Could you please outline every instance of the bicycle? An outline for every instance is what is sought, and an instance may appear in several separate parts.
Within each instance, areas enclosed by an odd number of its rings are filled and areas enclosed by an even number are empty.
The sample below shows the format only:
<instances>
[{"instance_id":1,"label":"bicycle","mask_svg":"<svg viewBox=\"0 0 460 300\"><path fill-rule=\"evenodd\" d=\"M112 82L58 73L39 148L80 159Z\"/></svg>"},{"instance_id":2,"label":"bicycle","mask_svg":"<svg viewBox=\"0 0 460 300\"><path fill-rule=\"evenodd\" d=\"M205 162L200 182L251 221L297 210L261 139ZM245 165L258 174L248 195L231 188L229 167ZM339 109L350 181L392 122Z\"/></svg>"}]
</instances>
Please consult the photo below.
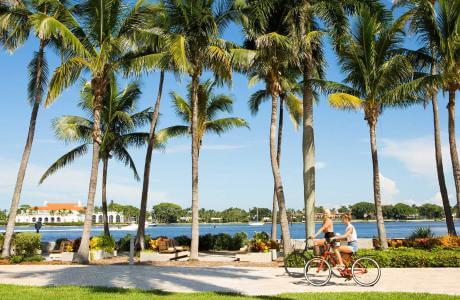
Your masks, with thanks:
<instances>
[{"instance_id":1,"label":"bicycle","mask_svg":"<svg viewBox=\"0 0 460 300\"><path fill-rule=\"evenodd\" d=\"M304 267L311 258L318 257L322 257L319 255L315 255L312 247L308 246L309 241L313 242L310 238L304 241L306 242L298 241L293 241L293 250L288 256L284 257L284 268L286 273L291 277L297 278L304 277ZM332 274L337 277L341 277L341 273L337 270L333 269ZM302 243L301 247L298 243Z\"/></svg>"},{"instance_id":2,"label":"bicycle","mask_svg":"<svg viewBox=\"0 0 460 300\"><path fill-rule=\"evenodd\" d=\"M353 279L358 285L367 287L375 285L380 280L381 274L381 270L379 264L373 259L369 257L363 257L356 259L353 254L348 254L349 258L345 253L341 256L346 263L344 268L338 270L340 276L348 280ZM337 265L335 252L331 251L335 242L334 238L330 241L325 243L325 252L320 256L314 257L307 262L304 267L304 277L312 286L324 286L330 281L332 274L332 268Z\"/></svg>"}]
</instances>

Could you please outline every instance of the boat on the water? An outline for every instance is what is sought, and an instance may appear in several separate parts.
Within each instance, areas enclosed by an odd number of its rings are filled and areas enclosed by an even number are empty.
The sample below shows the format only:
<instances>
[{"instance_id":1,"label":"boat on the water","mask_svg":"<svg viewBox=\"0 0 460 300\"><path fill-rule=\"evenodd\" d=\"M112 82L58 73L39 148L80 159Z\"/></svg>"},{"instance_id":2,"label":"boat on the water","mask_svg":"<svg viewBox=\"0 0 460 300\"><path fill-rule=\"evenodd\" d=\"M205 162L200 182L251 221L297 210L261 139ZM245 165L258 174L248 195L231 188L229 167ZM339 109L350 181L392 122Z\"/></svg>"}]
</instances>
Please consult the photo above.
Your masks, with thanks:
<instances>
[{"instance_id":1,"label":"boat on the water","mask_svg":"<svg viewBox=\"0 0 460 300\"><path fill-rule=\"evenodd\" d=\"M131 224L123 226L117 226L113 228L109 228L112 230L116 230L131 231L136 231L138 228L138 224L134 223L131 223ZM155 223L151 223L145 222L145 226L144 228L157 226L157 224Z\"/></svg>"},{"instance_id":2,"label":"boat on the water","mask_svg":"<svg viewBox=\"0 0 460 300\"><path fill-rule=\"evenodd\" d=\"M264 222L261 222L259 221L258 208L256 208L256 222L249 222L248 224L251 226L263 226L264 224Z\"/></svg>"}]
</instances>

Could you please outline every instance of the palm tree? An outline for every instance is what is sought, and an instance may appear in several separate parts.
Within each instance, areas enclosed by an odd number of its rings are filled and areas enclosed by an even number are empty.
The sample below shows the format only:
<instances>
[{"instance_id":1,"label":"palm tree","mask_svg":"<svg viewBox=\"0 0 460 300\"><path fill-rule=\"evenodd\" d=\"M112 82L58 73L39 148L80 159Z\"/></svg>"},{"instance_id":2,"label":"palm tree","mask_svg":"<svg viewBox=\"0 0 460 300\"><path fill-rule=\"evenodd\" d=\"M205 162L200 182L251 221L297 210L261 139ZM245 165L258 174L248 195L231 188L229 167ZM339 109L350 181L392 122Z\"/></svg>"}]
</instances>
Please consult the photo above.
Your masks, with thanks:
<instances>
[{"instance_id":1,"label":"palm tree","mask_svg":"<svg viewBox=\"0 0 460 300\"><path fill-rule=\"evenodd\" d=\"M102 184L102 210L105 235L110 235L108 222L107 207L107 182L109 159L114 158L121 161L132 170L135 179L140 181L134 161L128 151L129 146L143 146L147 141L149 135L145 132L139 132L135 130L149 122L151 112L149 108L139 112L135 110L141 95L138 83L134 82L127 85L123 90L119 91L118 86L115 81L109 86L110 91L105 94L103 107L101 113L101 120L102 142L99 156L103 163ZM38 183L43 183L46 178L72 163L77 158L86 154L89 146L93 142L91 133L94 121L93 114L93 92L88 82L82 88L79 107L90 115L89 119L79 116L64 116L53 120L53 127L57 138L69 142L82 142L82 144L71 150L55 161L45 172ZM156 146L162 146L158 142Z\"/></svg>"},{"instance_id":2,"label":"palm tree","mask_svg":"<svg viewBox=\"0 0 460 300\"><path fill-rule=\"evenodd\" d=\"M187 64L186 73L191 79L191 118L192 154L192 238L190 260L198 260L199 214L198 169L199 140L198 115L198 90L201 74L208 69L221 81L229 82L231 80L232 66L231 56L228 51L233 45L219 37L231 20L235 19L238 12L233 7L233 1L229 0L164 0L162 3L168 19L168 32L178 37L178 40L183 47L177 54L186 58Z\"/></svg>"},{"instance_id":3,"label":"palm tree","mask_svg":"<svg viewBox=\"0 0 460 300\"><path fill-rule=\"evenodd\" d=\"M439 25L435 19L436 12L433 1L427 0L405 0L403 1L397 1L394 5L408 7L407 15L409 16L410 30L418 34L419 40L424 47L411 54L415 59L414 65L419 65L421 70L431 83L435 83L434 91L431 94L431 101L433 113L434 136L435 146L435 159L438 178L438 182L447 224L448 233L452 235L456 235L455 225L453 221L452 214L445 179L442 157L442 153L437 96L438 92L438 85L442 88L442 84L439 84L440 79L445 76L439 73L439 70L444 70L445 66L441 65L446 61L438 58L443 55L438 51L440 38L437 27ZM457 198L457 203L459 200L458 187L458 182L456 178ZM454 138L454 143L451 143L451 150L456 147ZM454 125L453 118L450 124ZM456 151L453 151L455 157ZM455 166L454 160L452 165ZM458 214L460 217L460 210ZM445 7L445 3L442 7Z\"/></svg>"},{"instance_id":4,"label":"palm tree","mask_svg":"<svg viewBox=\"0 0 460 300\"><path fill-rule=\"evenodd\" d=\"M393 23L390 13L378 14L362 6L358 11L356 17L356 23L353 31L343 33L342 45L337 49L341 68L346 75L345 82L350 85L324 81L318 81L326 91L330 92L329 101L333 107L346 110L362 110L369 127L373 172L374 199L376 211L377 226L380 244L383 249L387 249L386 233L383 219L380 189L380 178L376 138L376 127L378 118L384 109L404 107L421 101L416 93L420 85L420 80L413 80L413 69L411 63L407 57L399 53L398 49L402 44L405 19L400 19Z\"/></svg>"},{"instance_id":5,"label":"palm tree","mask_svg":"<svg viewBox=\"0 0 460 300\"><path fill-rule=\"evenodd\" d=\"M250 0L239 7L242 11L241 18L242 23L248 36L257 36L257 31L276 32L288 33L287 28L284 23L279 21L285 19L289 11L290 7L286 2L282 1ZM287 108L294 125L297 129L302 117L302 102L297 98L296 93L300 91L297 82L298 73L294 68L282 70L279 98L279 114L277 138L276 160L279 167L280 163L284 116L284 105ZM270 91L266 89L262 89L252 94L248 104L253 115L257 114L260 104L270 98ZM272 240L277 240L277 207L276 188L274 187L272 210L272 225L271 236ZM246 46L253 49L255 44L248 39Z\"/></svg>"},{"instance_id":6,"label":"palm tree","mask_svg":"<svg viewBox=\"0 0 460 300\"><path fill-rule=\"evenodd\" d=\"M255 82L261 80L265 82L266 90L269 94L271 98L270 138L269 139L271 164L279 210L284 252L289 254L292 248L288 221L286 213L286 204L279 166L276 153L276 144L278 104L278 99L282 93L282 85L283 77L287 77L286 71L290 69L293 54L292 49L292 44L288 36L282 34L276 31L271 31L269 27L254 25L251 21L244 29L248 38L245 42L246 49L236 49L233 51L234 55L240 63L239 67L247 73L250 78L250 82Z\"/></svg>"},{"instance_id":7,"label":"palm tree","mask_svg":"<svg viewBox=\"0 0 460 300\"><path fill-rule=\"evenodd\" d=\"M138 219L140 224L144 224L146 219L152 156L155 143L154 140L156 127L159 115L165 75L166 71L182 72L187 70L188 64L185 54L185 47L182 35L170 32L167 16L163 6L157 6L156 14L141 24L143 30L150 33L143 46L133 55L136 57L131 60L129 68L132 73L139 74L143 71L159 70L160 74L158 90L157 96L154 105L154 109L152 119L150 123L149 140L147 147L144 168L140 210ZM139 226L137 231L136 240L136 247L144 251L145 245L145 226Z\"/></svg>"},{"instance_id":8,"label":"palm tree","mask_svg":"<svg viewBox=\"0 0 460 300\"><path fill-rule=\"evenodd\" d=\"M127 4L120 0L105 1L99 0L88 0L78 3L75 7L72 22L74 28L70 28L52 16L43 14L38 15L33 19L34 25L42 37L59 36L63 41L61 47L66 53L65 60L55 71L50 81L46 104L50 105L64 90L75 83L83 72L89 73L91 77L91 88L93 92L93 127L91 131L93 142L91 171L82 240L74 261L82 263L88 263L89 253L89 241L97 182L100 148L102 143L101 120L101 112L103 108L103 101L112 77L118 71L126 66L132 58L132 50L137 49L135 42L140 43L143 37L139 32L139 25L157 8L140 0L133 4Z\"/></svg>"},{"instance_id":9,"label":"palm tree","mask_svg":"<svg viewBox=\"0 0 460 300\"><path fill-rule=\"evenodd\" d=\"M56 37L50 36L45 37L33 30L33 25L32 20L36 15L45 14L53 14L55 18L65 23L69 13L61 3L66 1L36 1L20 0L14 1L0 0L0 43L3 47L12 52L22 45L29 37L33 33L39 41L38 51L34 53L28 67L29 76L28 93L28 99L32 107L27 138L16 180L15 188L13 194L4 240L2 252L3 257L9 256L11 241L14 230L16 214L20 199L22 188L33 143L37 118L43 95L48 83L48 66L46 58L46 48L50 46L56 46L60 43Z\"/></svg>"},{"instance_id":10,"label":"palm tree","mask_svg":"<svg viewBox=\"0 0 460 300\"><path fill-rule=\"evenodd\" d=\"M291 8L285 19L285 25L289 30L296 52L295 56L298 61L298 66L302 76L303 113L302 130L303 128L302 145L303 169L304 197L305 225L306 237L312 236L315 231L315 182L316 178L315 159L314 121L313 123L315 93L313 82L315 78L322 78L325 64L323 53L322 37L327 33L320 29L318 20L322 21L327 28L334 46L338 47L344 31L348 28L347 14L356 11L357 7L365 5L376 12L381 11L384 7L380 0L287 0L282 3Z\"/></svg>"},{"instance_id":11,"label":"palm tree","mask_svg":"<svg viewBox=\"0 0 460 300\"><path fill-rule=\"evenodd\" d=\"M294 127L297 129L301 121L302 115L302 102L296 95L298 87L297 82L292 78L282 78L281 89L279 100L279 114L277 138L276 160L279 166L280 164L283 132L284 110L286 107ZM252 94L248 103L252 114L254 115L258 113L261 104L270 98L270 93L265 89L261 89ZM276 191L274 187L272 210L272 219L271 240L277 240L277 204Z\"/></svg>"},{"instance_id":12,"label":"palm tree","mask_svg":"<svg viewBox=\"0 0 460 300\"><path fill-rule=\"evenodd\" d=\"M222 94L215 94L214 92L217 82L208 80L199 84L197 90L197 126L196 136L198 143L198 148L197 159L199 158L199 154L202 144L203 139L206 133L214 133L220 135L234 128L243 127L249 128L248 124L244 119L236 117L216 118L219 113L232 113L233 100L230 96ZM186 99L174 92L170 94L176 113L185 124L168 127L158 132L158 138L161 140L175 136L191 136L192 115L193 89L191 83L188 87L188 94ZM193 208L192 210L192 220L193 218Z\"/></svg>"}]
</instances>

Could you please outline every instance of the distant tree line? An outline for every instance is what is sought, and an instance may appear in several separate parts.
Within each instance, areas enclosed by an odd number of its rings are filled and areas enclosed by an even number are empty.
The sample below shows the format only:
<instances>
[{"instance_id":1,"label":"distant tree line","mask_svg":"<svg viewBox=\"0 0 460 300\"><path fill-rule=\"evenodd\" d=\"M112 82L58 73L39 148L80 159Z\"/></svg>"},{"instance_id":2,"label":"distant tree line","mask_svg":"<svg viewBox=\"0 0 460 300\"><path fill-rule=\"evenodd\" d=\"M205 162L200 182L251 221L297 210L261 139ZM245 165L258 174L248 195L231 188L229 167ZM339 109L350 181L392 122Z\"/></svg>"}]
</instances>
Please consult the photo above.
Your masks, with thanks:
<instances>
[{"instance_id":1,"label":"distant tree line","mask_svg":"<svg viewBox=\"0 0 460 300\"><path fill-rule=\"evenodd\" d=\"M272 214L270 208L258 208L254 207L248 210L232 207L221 211L212 209L207 209L201 208L199 212L200 218L200 222L209 223L241 223L255 221L258 211L258 218L260 222L265 218L272 219ZM422 205L410 205L402 203L398 203L394 205L383 205L383 214L385 219L439 219L444 218L444 209L439 205L427 203ZM183 208L179 205L174 203L161 203L153 206L151 213L153 220L159 223L172 223L189 222L191 217L191 208ZM331 209L332 214L336 214L351 213L354 219L375 219L375 204L368 202L359 202L352 205ZM287 214L289 222L302 222L304 214L303 210L287 209ZM323 206L315 207L315 212L319 214L324 210Z\"/></svg>"}]
</instances>

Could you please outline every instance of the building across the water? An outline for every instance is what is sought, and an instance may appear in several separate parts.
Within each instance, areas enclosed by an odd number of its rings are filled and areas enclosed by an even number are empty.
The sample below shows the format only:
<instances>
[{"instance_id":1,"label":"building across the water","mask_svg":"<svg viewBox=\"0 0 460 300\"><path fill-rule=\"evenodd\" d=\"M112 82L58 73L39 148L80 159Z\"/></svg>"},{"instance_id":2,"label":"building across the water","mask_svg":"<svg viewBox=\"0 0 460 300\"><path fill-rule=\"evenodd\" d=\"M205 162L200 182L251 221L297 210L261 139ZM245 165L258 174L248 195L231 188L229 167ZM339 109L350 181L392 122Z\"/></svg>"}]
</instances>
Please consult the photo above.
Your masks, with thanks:
<instances>
[{"instance_id":1,"label":"building across the water","mask_svg":"<svg viewBox=\"0 0 460 300\"><path fill-rule=\"evenodd\" d=\"M43 206L35 206L22 210L16 215L16 222L21 223L34 223L38 221L45 223L62 223L83 222L85 217L85 208L81 202L75 203L49 203L45 201ZM124 222L124 217L122 213L110 211L108 214L109 223L120 223ZM94 223L103 223L103 217L101 212L97 213L94 213L92 217Z\"/></svg>"}]
</instances>

